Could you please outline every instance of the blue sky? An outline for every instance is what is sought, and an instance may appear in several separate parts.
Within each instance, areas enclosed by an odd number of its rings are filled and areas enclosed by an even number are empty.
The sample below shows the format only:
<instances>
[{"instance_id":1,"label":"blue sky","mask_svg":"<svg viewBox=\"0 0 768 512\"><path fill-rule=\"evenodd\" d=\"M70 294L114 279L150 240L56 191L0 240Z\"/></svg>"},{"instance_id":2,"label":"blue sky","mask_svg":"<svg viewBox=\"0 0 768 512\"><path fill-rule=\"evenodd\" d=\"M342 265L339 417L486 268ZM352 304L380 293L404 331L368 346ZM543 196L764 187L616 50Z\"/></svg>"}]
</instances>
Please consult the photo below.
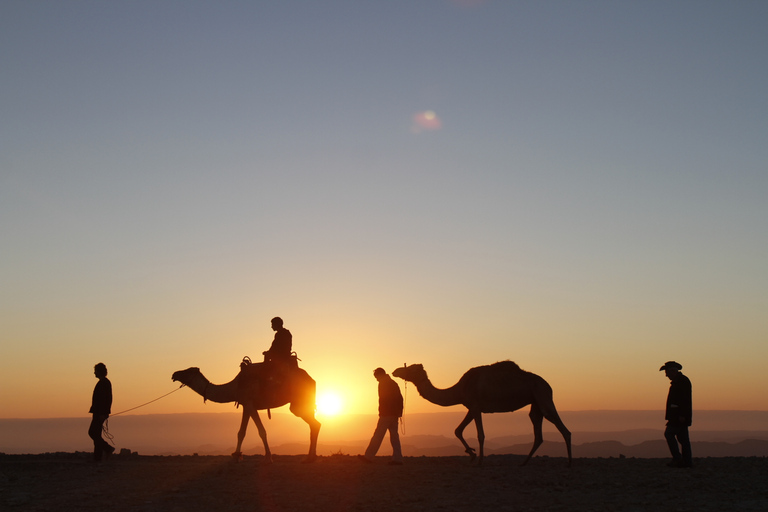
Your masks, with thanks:
<instances>
[{"instance_id":1,"label":"blue sky","mask_svg":"<svg viewBox=\"0 0 768 512\"><path fill-rule=\"evenodd\" d=\"M656 370L668 358L683 361L708 408L765 409L763 398L743 390L765 389L768 229L768 76L765 2L466 2L436 1L214 2L4 2L0 7L0 320L2 388L24 379L62 381L56 415L78 415L92 385L91 365L105 359L129 406L165 392L170 372L190 365L208 367L214 381L230 378L241 355L255 355L271 341L269 318L280 314L294 333L295 347L320 386L334 387L360 408L375 388L370 369L421 361L438 384L451 385L466 368L508 358L548 379L563 397L561 408L653 408L667 386ZM31 395L6 399L4 416L36 416ZM434 111L440 127L416 125L415 115ZM195 411L192 401L172 407Z\"/></svg>"}]
</instances>

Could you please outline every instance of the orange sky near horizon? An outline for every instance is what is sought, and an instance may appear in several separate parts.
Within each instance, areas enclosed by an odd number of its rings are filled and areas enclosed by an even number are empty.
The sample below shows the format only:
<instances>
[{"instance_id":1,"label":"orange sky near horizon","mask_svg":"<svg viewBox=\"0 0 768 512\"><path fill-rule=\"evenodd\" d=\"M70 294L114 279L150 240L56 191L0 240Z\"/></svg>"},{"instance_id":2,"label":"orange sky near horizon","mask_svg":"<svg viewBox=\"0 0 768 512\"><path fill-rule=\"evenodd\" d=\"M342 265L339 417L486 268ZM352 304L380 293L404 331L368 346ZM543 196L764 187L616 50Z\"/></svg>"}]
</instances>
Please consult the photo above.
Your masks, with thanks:
<instances>
[{"instance_id":1,"label":"orange sky near horizon","mask_svg":"<svg viewBox=\"0 0 768 512\"><path fill-rule=\"evenodd\" d=\"M524 369L542 376L553 386L556 406L561 410L641 410L662 409L669 383L658 367L668 359L675 358L685 365L684 371L693 381L695 408L712 410L765 410L763 394L765 377L758 370L759 359L736 361L746 355L732 354L730 365L725 355L717 362L689 347L690 357L674 357L660 348L654 351L633 351L622 360L620 345L611 353L600 356L596 345L592 356L586 343L571 348L546 351L542 340L534 344L512 344L473 351L470 343L463 343L457 338L477 336L480 340L490 335L481 328L471 331L447 340L447 332L431 332L424 326L418 331L421 339L432 336L432 340L421 344L408 340L386 343L398 337L394 329L381 326L386 331L382 337L363 332L363 325L348 321L341 330L330 324L325 335L310 335L317 326L309 326L286 315L286 325L294 334L294 347L302 360L300 364L317 380L318 394L331 393L338 395L342 402L341 413L377 413L377 385L371 371L380 365L390 372L403 364L423 363L435 386L447 387L455 383L467 368L506 359L515 360ZM107 363L115 395L113 413L136 407L175 389L178 385L170 381L171 372L197 365L213 383L226 383L236 375L241 354L253 356L270 345L272 332L266 321L261 331L263 342L258 346L246 332L240 341L208 343L206 333L188 331L188 337L171 349L169 341L157 341L163 350L158 360L152 362L153 343L100 343L96 340L91 350L100 350L102 357L87 359L80 349L68 349L65 341L25 368L4 364L3 381L35 383L23 393L15 394L16 386L4 386L2 418L78 417L87 415L91 393L96 381L92 374L91 359ZM136 414L161 414L181 412L220 412L232 410L233 404L204 404L199 396L190 390L183 390L132 412ZM421 399L413 385L408 383L407 404L408 412L437 412L445 409ZM431 355L431 347L443 344L443 353ZM736 376L728 369L732 363L744 370ZM754 393L735 393L734 383ZM405 394L405 381L396 379ZM415 325L403 332L418 332Z\"/></svg>"}]
</instances>

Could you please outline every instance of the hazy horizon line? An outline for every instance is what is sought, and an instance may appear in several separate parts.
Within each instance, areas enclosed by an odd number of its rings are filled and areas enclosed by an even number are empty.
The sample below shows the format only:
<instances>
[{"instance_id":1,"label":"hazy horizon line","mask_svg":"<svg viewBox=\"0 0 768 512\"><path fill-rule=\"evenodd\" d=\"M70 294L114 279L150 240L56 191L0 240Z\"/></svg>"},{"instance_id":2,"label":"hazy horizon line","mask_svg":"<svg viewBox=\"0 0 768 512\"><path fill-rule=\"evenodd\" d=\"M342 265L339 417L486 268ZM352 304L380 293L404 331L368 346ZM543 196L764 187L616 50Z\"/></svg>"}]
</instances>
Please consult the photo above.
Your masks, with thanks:
<instances>
[{"instance_id":1,"label":"hazy horizon line","mask_svg":"<svg viewBox=\"0 0 768 512\"><path fill-rule=\"evenodd\" d=\"M584 413L664 413L664 409L576 409L572 410L560 410L559 414ZM110 418L118 416L165 416L184 415L241 414L240 408L230 411L222 411L208 412L204 411L165 413L155 413L111 414ZM90 418L90 413L73 416L20 417L0 417L0 421L7 420L47 420L75 419ZM768 413L768 410L750 409L697 409L693 413L731 413L735 412L746 413ZM467 414L462 410L451 411L417 412L404 414L404 417L419 415L460 414ZM367 413L341 413L331 416L323 416L328 420L346 417L363 416L376 416L377 412ZM288 411L277 410L273 409L271 415L279 414L294 415ZM486 414L504 414L508 412L501 413L483 413ZM526 407L518 410L525 411Z\"/></svg>"}]
</instances>

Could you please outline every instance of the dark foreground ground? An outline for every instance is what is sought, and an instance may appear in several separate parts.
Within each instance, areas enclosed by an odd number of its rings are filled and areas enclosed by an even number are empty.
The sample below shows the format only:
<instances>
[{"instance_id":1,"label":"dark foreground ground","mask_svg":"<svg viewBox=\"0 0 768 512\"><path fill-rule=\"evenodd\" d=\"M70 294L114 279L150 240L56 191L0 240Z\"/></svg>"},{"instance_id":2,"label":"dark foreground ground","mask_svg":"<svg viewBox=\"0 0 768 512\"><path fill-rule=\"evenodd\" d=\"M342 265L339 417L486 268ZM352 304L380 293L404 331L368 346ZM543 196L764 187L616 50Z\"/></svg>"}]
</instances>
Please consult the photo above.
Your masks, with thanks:
<instances>
[{"instance_id":1,"label":"dark foreground ground","mask_svg":"<svg viewBox=\"0 0 768 512\"><path fill-rule=\"evenodd\" d=\"M385 457L366 465L348 454L322 457L312 464L303 464L300 456L276 456L274 464L266 464L261 456L248 457L239 464L224 456L116 456L101 465L90 462L87 454L0 455L0 510L18 511L200 511L448 511L461 510L483 512L510 511L768 511L768 458L697 458L693 469L671 469L660 459L576 459L570 469L563 458L538 457L522 468L520 456L490 456L483 467L470 466L466 457L428 457L406 458L404 466L387 466Z\"/></svg>"}]
</instances>

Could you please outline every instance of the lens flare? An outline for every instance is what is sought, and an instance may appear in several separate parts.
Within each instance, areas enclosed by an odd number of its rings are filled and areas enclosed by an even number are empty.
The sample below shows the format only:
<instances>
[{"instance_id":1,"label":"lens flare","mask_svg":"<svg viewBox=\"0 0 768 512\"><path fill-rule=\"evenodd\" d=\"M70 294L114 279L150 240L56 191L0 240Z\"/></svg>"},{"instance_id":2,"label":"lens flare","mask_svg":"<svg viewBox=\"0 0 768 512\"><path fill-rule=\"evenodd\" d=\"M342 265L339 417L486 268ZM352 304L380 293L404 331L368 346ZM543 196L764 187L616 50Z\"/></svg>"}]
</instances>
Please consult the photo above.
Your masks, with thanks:
<instances>
[{"instance_id":1,"label":"lens flare","mask_svg":"<svg viewBox=\"0 0 768 512\"><path fill-rule=\"evenodd\" d=\"M435 112L430 110L426 110L415 113L413 117L412 132L415 133L419 133L423 131L431 131L440 130L442 127L442 122Z\"/></svg>"}]
</instances>

